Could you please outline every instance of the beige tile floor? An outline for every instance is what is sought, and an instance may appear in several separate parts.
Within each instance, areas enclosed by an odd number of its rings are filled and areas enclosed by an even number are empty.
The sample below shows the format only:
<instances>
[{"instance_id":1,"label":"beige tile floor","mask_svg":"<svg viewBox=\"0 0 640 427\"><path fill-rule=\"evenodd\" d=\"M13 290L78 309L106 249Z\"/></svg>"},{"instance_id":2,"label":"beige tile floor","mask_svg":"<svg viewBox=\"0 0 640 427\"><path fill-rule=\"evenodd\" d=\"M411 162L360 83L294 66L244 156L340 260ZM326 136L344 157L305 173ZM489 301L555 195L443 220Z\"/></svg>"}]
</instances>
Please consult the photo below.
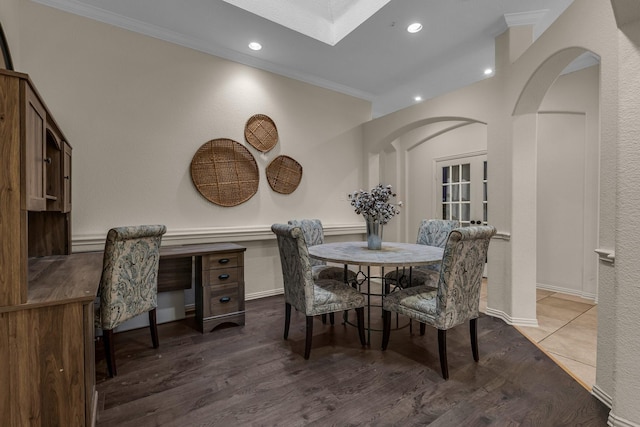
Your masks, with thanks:
<instances>
[{"instance_id":1,"label":"beige tile floor","mask_svg":"<svg viewBox=\"0 0 640 427\"><path fill-rule=\"evenodd\" d=\"M516 327L520 332L536 344L586 388L590 390L595 383L596 365L597 323L597 305L592 301L575 296L537 289L537 307L538 327ZM486 286L484 286L481 298L481 310L486 309Z\"/></svg>"}]
</instances>

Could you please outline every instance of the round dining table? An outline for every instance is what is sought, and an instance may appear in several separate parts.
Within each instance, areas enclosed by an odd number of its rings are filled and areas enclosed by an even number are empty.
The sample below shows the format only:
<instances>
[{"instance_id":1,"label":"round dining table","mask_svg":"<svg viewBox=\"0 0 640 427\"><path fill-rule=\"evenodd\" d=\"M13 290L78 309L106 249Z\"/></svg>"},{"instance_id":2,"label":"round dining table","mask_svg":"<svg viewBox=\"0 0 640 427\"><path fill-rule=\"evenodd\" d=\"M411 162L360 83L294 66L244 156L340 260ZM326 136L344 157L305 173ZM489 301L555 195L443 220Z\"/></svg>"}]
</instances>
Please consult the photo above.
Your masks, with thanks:
<instances>
[{"instance_id":1,"label":"round dining table","mask_svg":"<svg viewBox=\"0 0 640 427\"><path fill-rule=\"evenodd\" d=\"M383 296L389 292L390 287L388 282L384 279L384 268L394 268L398 269L397 277L403 274L409 277L410 284L412 267L431 265L440 263L442 259L443 249L438 247L411 243L383 242L380 250L367 249L367 241L351 241L349 242L338 242L321 244L308 247L310 257L328 262L343 264L345 268L345 282L347 277L346 273L348 265L359 266L357 286L361 290L362 285L366 284L367 308L367 327L369 344L372 330L379 331L371 326L371 296ZM376 293L371 291L371 278L379 278L382 282L382 292ZM380 267L380 276L372 276L371 267ZM402 274L398 271L402 269Z\"/></svg>"}]
</instances>

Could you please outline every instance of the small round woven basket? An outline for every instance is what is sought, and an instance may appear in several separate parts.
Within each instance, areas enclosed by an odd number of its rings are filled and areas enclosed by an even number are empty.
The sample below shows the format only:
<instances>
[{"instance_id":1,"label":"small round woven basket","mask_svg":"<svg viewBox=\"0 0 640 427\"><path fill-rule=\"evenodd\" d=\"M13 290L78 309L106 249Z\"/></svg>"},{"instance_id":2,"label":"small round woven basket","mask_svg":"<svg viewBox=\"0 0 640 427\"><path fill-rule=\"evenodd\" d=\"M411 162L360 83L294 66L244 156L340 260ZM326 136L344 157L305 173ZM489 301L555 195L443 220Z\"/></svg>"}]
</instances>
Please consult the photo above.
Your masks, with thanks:
<instances>
[{"instance_id":1,"label":"small round woven basket","mask_svg":"<svg viewBox=\"0 0 640 427\"><path fill-rule=\"evenodd\" d=\"M221 206L229 207L238 205L250 199L258 191L259 177L258 167L254 157L245 146L235 141L228 139L214 139L202 145L197 151L192 159L190 168L193 183L202 196L211 202Z\"/></svg>"},{"instance_id":2,"label":"small round woven basket","mask_svg":"<svg viewBox=\"0 0 640 427\"><path fill-rule=\"evenodd\" d=\"M301 180L303 168L297 161L290 157L284 155L280 155L273 160L266 168L266 174L269 184L274 191L283 194L290 194L297 188Z\"/></svg>"},{"instance_id":3,"label":"small round woven basket","mask_svg":"<svg viewBox=\"0 0 640 427\"><path fill-rule=\"evenodd\" d=\"M273 148L278 142L278 132L275 124L271 118L262 114L256 114L249 118L245 126L245 130L244 132L246 141L259 151L263 152L267 152Z\"/></svg>"}]
</instances>

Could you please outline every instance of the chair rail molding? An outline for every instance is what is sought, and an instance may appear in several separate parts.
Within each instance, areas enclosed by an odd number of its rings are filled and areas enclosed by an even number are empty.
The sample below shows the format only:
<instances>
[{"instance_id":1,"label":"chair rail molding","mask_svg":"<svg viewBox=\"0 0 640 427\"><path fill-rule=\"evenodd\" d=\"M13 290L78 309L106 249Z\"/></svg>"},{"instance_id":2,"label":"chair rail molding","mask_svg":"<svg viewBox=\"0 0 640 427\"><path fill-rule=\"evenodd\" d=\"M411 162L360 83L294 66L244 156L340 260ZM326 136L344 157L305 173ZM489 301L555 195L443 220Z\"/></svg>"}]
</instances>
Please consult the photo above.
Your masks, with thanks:
<instances>
[{"instance_id":1,"label":"chair rail molding","mask_svg":"<svg viewBox=\"0 0 640 427\"><path fill-rule=\"evenodd\" d=\"M186 244L250 241L275 240L275 236L271 230L270 225L217 227L195 228L190 228L170 230L163 236L163 243L167 246ZM72 240L73 252L85 252L103 250L107 231L100 234L87 234L74 236ZM338 224L327 224L323 226L325 236L361 234L365 233L365 223Z\"/></svg>"},{"instance_id":2,"label":"chair rail molding","mask_svg":"<svg viewBox=\"0 0 640 427\"><path fill-rule=\"evenodd\" d=\"M510 241L511 236L511 232L499 231L491 238L501 240Z\"/></svg>"},{"instance_id":3,"label":"chair rail molding","mask_svg":"<svg viewBox=\"0 0 640 427\"><path fill-rule=\"evenodd\" d=\"M609 263L615 263L615 251L611 249L610 249L599 248L594 250L598 255L600 261L601 261Z\"/></svg>"}]
</instances>

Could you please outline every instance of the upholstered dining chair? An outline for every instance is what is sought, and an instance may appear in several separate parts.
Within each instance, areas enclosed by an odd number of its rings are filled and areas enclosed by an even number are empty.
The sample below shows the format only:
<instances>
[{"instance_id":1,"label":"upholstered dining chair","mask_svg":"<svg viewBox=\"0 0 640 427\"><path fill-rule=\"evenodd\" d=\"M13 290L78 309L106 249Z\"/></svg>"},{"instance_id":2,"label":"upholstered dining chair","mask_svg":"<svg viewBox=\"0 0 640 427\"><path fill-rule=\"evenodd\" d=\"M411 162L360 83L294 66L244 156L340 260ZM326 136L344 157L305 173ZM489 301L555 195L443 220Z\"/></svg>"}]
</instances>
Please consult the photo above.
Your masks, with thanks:
<instances>
[{"instance_id":1,"label":"upholstered dining chair","mask_svg":"<svg viewBox=\"0 0 640 427\"><path fill-rule=\"evenodd\" d=\"M162 236L166 231L165 225L143 225L112 228L108 232L105 245L102 276L99 287L99 305L96 311L96 326L102 329L107 367L110 378L117 375L115 356L114 334L113 330L124 322L148 311L153 347L159 348L156 318L157 296L157 277L159 261L159 251Z\"/></svg>"},{"instance_id":2,"label":"upholstered dining chair","mask_svg":"<svg viewBox=\"0 0 640 427\"><path fill-rule=\"evenodd\" d=\"M413 267L410 272L405 269L392 270L385 274L385 282L398 285L403 288L423 285L429 282L437 281L438 274L440 270L440 263L432 265ZM452 220L426 219L421 221L418 232L416 243L419 244L444 248L450 232L454 229L460 226L458 220Z\"/></svg>"},{"instance_id":3,"label":"upholstered dining chair","mask_svg":"<svg viewBox=\"0 0 640 427\"><path fill-rule=\"evenodd\" d=\"M273 224L271 229L277 237L283 277L285 301L285 316L284 339L288 338L292 306L306 315L306 336L304 358L308 359L310 354L313 331L313 316L353 309L356 311L359 337L362 346L366 345L364 329L364 316L365 296L347 284L343 280L321 279L314 280L312 270L311 263L303 233L300 227L282 224Z\"/></svg>"},{"instance_id":4,"label":"upholstered dining chair","mask_svg":"<svg viewBox=\"0 0 640 427\"><path fill-rule=\"evenodd\" d=\"M302 230L305 241L308 247L318 245L324 243L323 225L319 219L295 219L287 221L289 225L298 227ZM326 261L310 258L314 280L320 279L345 280L345 269L341 267L327 265ZM346 280L350 285L356 281L356 273L348 268Z\"/></svg>"},{"instance_id":5,"label":"upholstered dining chair","mask_svg":"<svg viewBox=\"0 0 640 427\"><path fill-rule=\"evenodd\" d=\"M469 320L472 352L475 361L479 361L477 338L477 319L479 315L479 305L482 276L490 240L497 230L491 226L473 226L454 229L449 235L444 251L439 275L437 281L420 286L398 290L387 295L383 301L383 335L382 348L387 349L390 335L391 312L395 312L421 322L420 334L424 335L425 323L438 329L438 342L440 363L443 379L449 379L446 344L446 331Z\"/></svg>"},{"instance_id":6,"label":"upholstered dining chair","mask_svg":"<svg viewBox=\"0 0 640 427\"><path fill-rule=\"evenodd\" d=\"M323 279L328 279L345 281L355 287L357 283L357 273L349 269L345 269L344 267L330 266L324 261L312 258L310 258L314 280ZM324 240L323 225L319 219L294 219L287 221L289 225L300 227L303 233L307 247L323 244ZM335 319L333 313L330 313L330 322L333 326ZM322 322L326 324L326 314L322 316Z\"/></svg>"}]
</instances>

